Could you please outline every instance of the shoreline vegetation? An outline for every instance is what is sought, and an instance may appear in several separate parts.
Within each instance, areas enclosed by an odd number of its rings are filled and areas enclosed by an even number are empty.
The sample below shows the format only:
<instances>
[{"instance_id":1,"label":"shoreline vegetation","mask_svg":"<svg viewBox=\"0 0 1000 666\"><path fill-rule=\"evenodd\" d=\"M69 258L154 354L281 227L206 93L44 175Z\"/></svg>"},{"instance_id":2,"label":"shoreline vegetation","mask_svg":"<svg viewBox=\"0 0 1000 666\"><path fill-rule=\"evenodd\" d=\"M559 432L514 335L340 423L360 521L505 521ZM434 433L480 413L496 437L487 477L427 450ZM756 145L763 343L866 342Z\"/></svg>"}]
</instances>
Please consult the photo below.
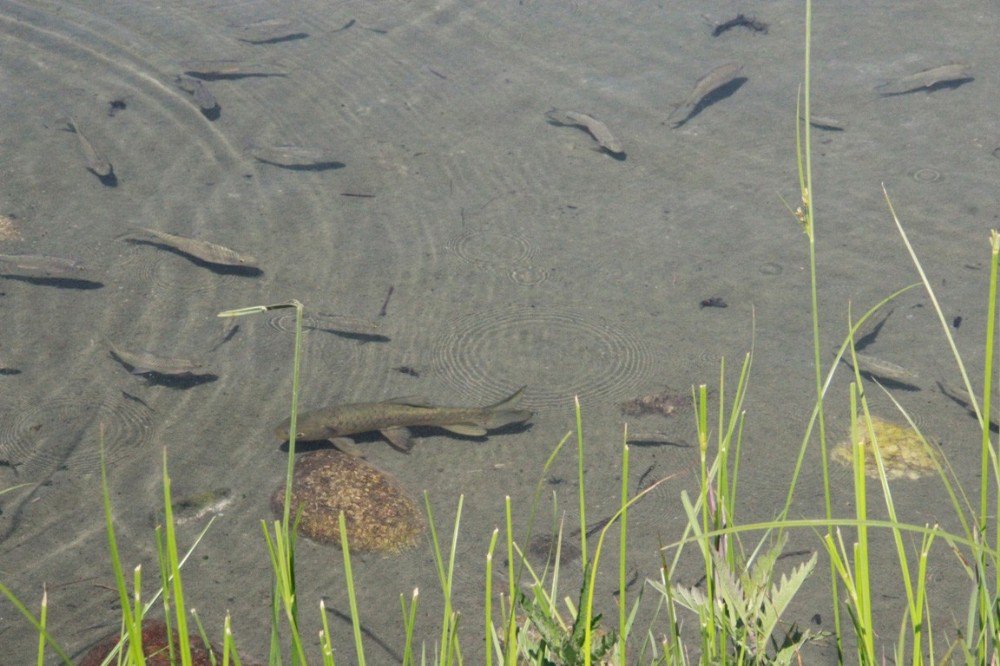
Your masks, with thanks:
<instances>
[{"instance_id":1,"label":"shoreline vegetation","mask_svg":"<svg viewBox=\"0 0 1000 666\"><path fill-rule=\"evenodd\" d=\"M848 305L846 332L831 363L821 359L815 240L816 224L810 141L810 76L811 2L805 2L805 74L795 113L799 203L787 206L808 242L816 400L804 428L784 506L772 520L743 525L737 495L746 399L754 356L752 338L733 387L723 358L717 384L691 387L699 453L699 491L693 496L681 491L679 505L687 519L682 535L659 550L660 566L634 592L626 566L629 509L666 478L646 484L641 492L630 495L628 432L623 433L618 510L605 520L588 524L585 484L586 455L580 403L575 401L575 427L557 444L541 472L541 479L564 446L576 442L579 526L560 531L541 571L521 549L529 543L514 537L512 499L506 497L501 526L492 532L483 570L484 616L459 622L460 610L452 596L463 497L458 498L452 534L439 534L426 491L424 505L443 606L439 627L416 627L420 590L400 599L403 633L402 664L460 664L474 641L484 648L485 664L808 664L810 644L818 640L835 647L839 663L879 664L890 654L893 663L996 663L1000 598L1000 506L1000 465L990 429L1000 233L991 232L984 368L981 391L975 391L931 284L883 186L889 211L920 280L895 292L855 319ZM932 474L948 493L960 531L948 532L936 525L916 524L897 514L890 482L895 477L879 442L880 419L871 415L857 350L859 342L901 293L922 286L937 315L962 380L963 400L981 425L979 498L967 496L938 446L922 435L910 414L886 391L905 423L892 432L912 432L911 443L925 452ZM181 574L212 520L185 551L177 541L167 457L163 451L163 521L154 531L159 563L151 581L139 565L129 575L119 556L106 470L102 462L101 479L109 558L122 610L121 634L95 646L82 664L176 663L181 664L251 664L239 655L228 613L221 628L207 628L188 606ZM219 317L248 316L280 308L294 309L296 316L286 484L280 519L260 525L273 572L269 664L335 664L327 613L319 601L322 629L317 647L300 632L300 614L315 611L312 601L296 596L295 557L297 520L292 502L304 305L293 302L225 310ZM853 470L853 514L834 512L828 466L833 448L828 445L824 404L840 361L848 362L855 376L849 390L852 442L837 455ZM957 637L940 614L932 616L928 585L932 544L947 543L970 582L966 620ZM877 637L870 566L874 536L890 538L902 585L896 592L905 599L900 618L877 618L899 624L899 635ZM786 614L803 582L817 575L828 579L832 633L804 629ZM820 446L825 514L807 520L788 517L808 447ZM43 586L37 612L0 580L0 590L38 636L37 665L51 657L71 665L69 653L47 627L47 593ZM356 653L335 655L341 662L365 664L365 639L359 618L344 512L339 513L339 536ZM595 613L597 573L602 558L617 560L617 614L608 618ZM574 600L559 588L562 548L578 548L583 582ZM795 565L782 564L783 549L792 531L817 539L810 558ZM701 584L690 588L671 580L682 557L693 558L705 572ZM505 589L494 589L494 562L510 562ZM652 625L635 624L642 604L656 608ZM529 512L532 526L543 490L540 480ZM618 552L605 552L606 537L618 533ZM871 519L870 503L880 504L887 519Z\"/></svg>"}]
</instances>

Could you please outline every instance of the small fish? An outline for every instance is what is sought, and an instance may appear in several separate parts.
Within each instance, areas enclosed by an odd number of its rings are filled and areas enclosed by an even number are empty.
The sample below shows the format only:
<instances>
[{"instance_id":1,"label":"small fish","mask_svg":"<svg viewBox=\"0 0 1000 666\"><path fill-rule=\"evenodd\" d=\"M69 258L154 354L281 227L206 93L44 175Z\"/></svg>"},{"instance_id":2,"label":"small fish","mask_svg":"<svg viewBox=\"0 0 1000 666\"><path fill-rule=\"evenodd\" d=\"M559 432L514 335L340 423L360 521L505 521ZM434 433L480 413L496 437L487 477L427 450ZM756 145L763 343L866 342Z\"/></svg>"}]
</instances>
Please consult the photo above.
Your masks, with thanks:
<instances>
[{"instance_id":1,"label":"small fish","mask_svg":"<svg viewBox=\"0 0 1000 666\"><path fill-rule=\"evenodd\" d=\"M187 61L180 63L184 70L184 74L203 80L220 80L225 79L232 80L255 77L283 77L288 75L284 69L275 65L260 63L249 63L237 60L227 59L212 60Z\"/></svg>"},{"instance_id":2,"label":"small fish","mask_svg":"<svg viewBox=\"0 0 1000 666\"><path fill-rule=\"evenodd\" d=\"M533 412L515 407L525 391L523 386L503 401L484 407L446 407L434 406L420 400L403 398L373 403L360 403L336 405L300 414L297 423L297 438L308 441L330 439L339 445L350 445L350 440L341 441L351 435L377 431L394 447L407 453L412 446L407 428L411 426L436 426L457 434L478 437L485 436L489 430L516 423L522 423L533 417ZM275 436L285 441L289 434L290 419L286 419L275 430Z\"/></svg>"},{"instance_id":3,"label":"small fish","mask_svg":"<svg viewBox=\"0 0 1000 666\"><path fill-rule=\"evenodd\" d=\"M85 266L78 260L71 258L28 254L24 255L0 255L0 264L9 265L21 271L34 275L47 276L62 276L85 270Z\"/></svg>"},{"instance_id":4,"label":"small fish","mask_svg":"<svg viewBox=\"0 0 1000 666\"><path fill-rule=\"evenodd\" d=\"M172 234L148 228L138 227L138 229L154 237L160 243L204 262L224 266L238 266L255 267L257 261L253 256L239 253L226 247L206 241Z\"/></svg>"},{"instance_id":5,"label":"small fish","mask_svg":"<svg viewBox=\"0 0 1000 666\"><path fill-rule=\"evenodd\" d=\"M305 329L332 332L337 332L360 336L382 336L383 328L379 321L331 313L318 312L307 316L304 325Z\"/></svg>"},{"instance_id":6,"label":"small fish","mask_svg":"<svg viewBox=\"0 0 1000 666\"><path fill-rule=\"evenodd\" d=\"M971 65L967 63L957 62L922 70L913 74L889 81L874 88L881 96L889 96L905 94L925 89L929 90L937 87L950 86L956 87L961 84L974 80L971 74Z\"/></svg>"},{"instance_id":7,"label":"small fish","mask_svg":"<svg viewBox=\"0 0 1000 666\"><path fill-rule=\"evenodd\" d=\"M66 120L69 130L77 135L85 160L85 164L86 168L97 176L103 178L108 178L112 176L113 172L113 166L105 157L96 150L86 136L81 132L73 118L69 116Z\"/></svg>"},{"instance_id":8,"label":"small fish","mask_svg":"<svg viewBox=\"0 0 1000 666\"><path fill-rule=\"evenodd\" d=\"M549 121L560 126L572 126L584 129L591 135L601 148L613 156L620 159L626 157L622 145L603 122L587 114L574 111L565 111L553 108L545 114Z\"/></svg>"},{"instance_id":9,"label":"small fish","mask_svg":"<svg viewBox=\"0 0 1000 666\"><path fill-rule=\"evenodd\" d=\"M824 131L843 132L846 128L846 123L840 120L830 117L825 117L812 115L809 122L812 127Z\"/></svg>"},{"instance_id":10,"label":"small fish","mask_svg":"<svg viewBox=\"0 0 1000 666\"><path fill-rule=\"evenodd\" d=\"M207 113L215 111L219 106L218 102L214 95L208 89L201 80L188 76L180 75L175 78L176 85L181 89L191 94L194 102L196 103L201 111Z\"/></svg>"},{"instance_id":11,"label":"small fish","mask_svg":"<svg viewBox=\"0 0 1000 666\"><path fill-rule=\"evenodd\" d=\"M715 68L700 78L692 90L684 101L676 105L672 112L667 116L669 121L684 112L692 112L702 100L711 93L735 80L742 70L742 65L736 62L728 62Z\"/></svg>"},{"instance_id":12,"label":"small fish","mask_svg":"<svg viewBox=\"0 0 1000 666\"><path fill-rule=\"evenodd\" d=\"M263 163L294 170L327 170L341 168L346 164L332 159L328 152L320 149L294 145L276 145L264 147L253 147L250 152L255 159Z\"/></svg>"},{"instance_id":13,"label":"small fish","mask_svg":"<svg viewBox=\"0 0 1000 666\"><path fill-rule=\"evenodd\" d=\"M128 368L132 374L139 375L152 372L163 375L176 377L194 375L202 365L185 359L165 357L154 353L142 350L134 351L125 350L107 341L111 353L117 360Z\"/></svg>"},{"instance_id":14,"label":"small fish","mask_svg":"<svg viewBox=\"0 0 1000 666\"><path fill-rule=\"evenodd\" d=\"M230 24L230 27L240 30L241 34L237 39L242 42L255 45L266 45L306 38L309 34L298 27L289 20L282 18L270 18L235 24Z\"/></svg>"},{"instance_id":15,"label":"small fish","mask_svg":"<svg viewBox=\"0 0 1000 666\"><path fill-rule=\"evenodd\" d=\"M894 363L865 354L855 352L858 372L882 380L892 382L900 386L918 389L919 377L914 373ZM843 360L850 366L850 356L844 355Z\"/></svg>"}]
</instances>

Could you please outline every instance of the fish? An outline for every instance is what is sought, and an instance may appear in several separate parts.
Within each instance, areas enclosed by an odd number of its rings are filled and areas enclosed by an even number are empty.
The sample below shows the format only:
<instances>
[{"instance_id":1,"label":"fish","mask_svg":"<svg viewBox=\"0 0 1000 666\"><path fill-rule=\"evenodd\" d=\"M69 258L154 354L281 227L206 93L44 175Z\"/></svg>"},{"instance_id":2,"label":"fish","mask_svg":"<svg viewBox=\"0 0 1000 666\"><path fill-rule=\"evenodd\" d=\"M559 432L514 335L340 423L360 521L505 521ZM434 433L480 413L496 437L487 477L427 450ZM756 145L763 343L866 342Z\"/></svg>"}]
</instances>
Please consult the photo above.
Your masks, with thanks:
<instances>
[{"instance_id":1,"label":"fish","mask_svg":"<svg viewBox=\"0 0 1000 666\"><path fill-rule=\"evenodd\" d=\"M242 42L254 45L264 45L306 38L309 34L298 27L289 20L282 18L266 18L243 23L231 23L230 27L240 30L242 36L236 38Z\"/></svg>"},{"instance_id":2,"label":"fish","mask_svg":"<svg viewBox=\"0 0 1000 666\"><path fill-rule=\"evenodd\" d=\"M160 243L181 253L210 264L225 266L243 266L251 268L256 267L256 258L251 255L239 253L226 247L207 241L181 236L143 227L137 227L137 229L154 237Z\"/></svg>"},{"instance_id":3,"label":"fish","mask_svg":"<svg viewBox=\"0 0 1000 666\"><path fill-rule=\"evenodd\" d=\"M857 368L860 373L879 379L891 382L903 387L918 389L919 377L914 373L894 363L865 354L855 352ZM851 359L846 355L842 359L850 366Z\"/></svg>"},{"instance_id":4,"label":"fish","mask_svg":"<svg viewBox=\"0 0 1000 666\"><path fill-rule=\"evenodd\" d=\"M937 381L936 383L940 392L952 400L966 409L968 413L974 417L976 416L976 411L973 405L982 403L975 399L963 388L959 388L942 381ZM1000 423L994 418L990 418L989 425L992 432L996 432L1000 431Z\"/></svg>"},{"instance_id":5,"label":"fish","mask_svg":"<svg viewBox=\"0 0 1000 666\"><path fill-rule=\"evenodd\" d=\"M671 120L685 111L692 112L704 98L714 91L735 80L742 70L742 64L735 62L729 62L718 66L700 78L692 90L684 101L675 105L667 119Z\"/></svg>"},{"instance_id":6,"label":"fish","mask_svg":"<svg viewBox=\"0 0 1000 666\"><path fill-rule=\"evenodd\" d=\"M956 86L972 80L970 64L962 62L955 62L922 70L913 74L891 80L874 88L881 96L889 96L905 94L923 89L929 90L939 86L951 85Z\"/></svg>"},{"instance_id":7,"label":"fish","mask_svg":"<svg viewBox=\"0 0 1000 666\"><path fill-rule=\"evenodd\" d=\"M221 59L217 60L207 60L185 61L179 64L184 68L184 74L203 80L215 80L226 79L231 80L254 77L262 77L287 76L285 70L279 66L265 63L252 63L231 59Z\"/></svg>"},{"instance_id":8,"label":"fish","mask_svg":"<svg viewBox=\"0 0 1000 666\"><path fill-rule=\"evenodd\" d=\"M191 94L194 102L198 105L199 109L204 112L213 112L219 105L215 97L202 81L196 78L184 75L178 75L175 80L176 85L182 90Z\"/></svg>"},{"instance_id":9,"label":"fish","mask_svg":"<svg viewBox=\"0 0 1000 666\"><path fill-rule=\"evenodd\" d=\"M812 115L808 123L814 128L825 131L840 132L845 131L846 127L846 123L836 118ZM800 119L804 119L804 117L800 115Z\"/></svg>"},{"instance_id":10,"label":"fish","mask_svg":"<svg viewBox=\"0 0 1000 666\"><path fill-rule=\"evenodd\" d=\"M86 270L85 266L77 259L34 254L14 255L0 254L0 264L9 265L17 269L35 275L48 276L61 276Z\"/></svg>"},{"instance_id":11,"label":"fish","mask_svg":"<svg viewBox=\"0 0 1000 666\"><path fill-rule=\"evenodd\" d=\"M255 159L263 163L294 170L325 170L341 168L346 164L332 159L326 151L321 149L295 145L275 145L262 147L253 147L250 152Z\"/></svg>"},{"instance_id":12,"label":"fish","mask_svg":"<svg viewBox=\"0 0 1000 666\"><path fill-rule=\"evenodd\" d=\"M141 350L133 351L122 349L111 342L107 341L108 346L113 357L128 368L132 374L139 375L154 372L162 375L178 377L197 374L197 370L201 368L202 364L179 358L169 358L147 351Z\"/></svg>"},{"instance_id":13,"label":"fish","mask_svg":"<svg viewBox=\"0 0 1000 666\"><path fill-rule=\"evenodd\" d=\"M589 133L602 149L615 157L623 158L625 153L622 145L603 122L587 114L574 111L566 111L554 108L545 114L549 121L560 126L572 126L584 129Z\"/></svg>"},{"instance_id":14,"label":"fish","mask_svg":"<svg viewBox=\"0 0 1000 666\"><path fill-rule=\"evenodd\" d=\"M485 436L489 430L529 420L533 415L533 411L516 408L526 387L521 387L510 396L494 404L482 407L444 407L432 405L420 399L400 398L379 402L334 405L300 414L297 423L296 439L311 441L329 439L348 448L347 452L356 454L349 436L368 432L377 431L397 450L408 452L412 447L408 428L412 426L436 426L460 435L478 437ZM274 431L279 440L287 440L290 432L290 419L285 419Z\"/></svg>"},{"instance_id":15,"label":"fish","mask_svg":"<svg viewBox=\"0 0 1000 666\"><path fill-rule=\"evenodd\" d=\"M65 120L69 130L77 135L85 160L85 164L86 168L97 176L103 178L111 177L113 173L113 166L103 155L96 150L86 136L80 131L75 120L71 116Z\"/></svg>"}]
</instances>

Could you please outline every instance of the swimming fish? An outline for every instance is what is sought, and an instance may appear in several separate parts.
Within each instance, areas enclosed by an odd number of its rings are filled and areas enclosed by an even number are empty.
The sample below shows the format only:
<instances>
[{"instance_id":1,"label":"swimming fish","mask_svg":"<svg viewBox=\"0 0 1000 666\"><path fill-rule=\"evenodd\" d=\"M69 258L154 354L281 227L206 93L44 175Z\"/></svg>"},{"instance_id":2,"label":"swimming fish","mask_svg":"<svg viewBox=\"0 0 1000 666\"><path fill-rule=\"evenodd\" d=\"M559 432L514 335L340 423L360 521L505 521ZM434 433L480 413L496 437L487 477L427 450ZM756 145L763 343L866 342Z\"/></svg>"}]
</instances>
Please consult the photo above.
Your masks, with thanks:
<instances>
[{"instance_id":1,"label":"swimming fish","mask_svg":"<svg viewBox=\"0 0 1000 666\"><path fill-rule=\"evenodd\" d=\"M894 363L865 354L856 353L857 368L860 373L866 375L912 389L918 389L919 377L914 373ZM842 360L847 364L851 365L849 356L845 355Z\"/></svg>"},{"instance_id":2,"label":"swimming fish","mask_svg":"<svg viewBox=\"0 0 1000 666\"><path fill-rule=\"evenodd\" d=\"M179 88L192 95L193 100L202 112L212 112L219 106L216 98L200 79L184 75L180 75L176 77L175 82Z\"/></svg>"},{"instance_id":3,"label":"swimming fish","mask_svg":"<svg viewBox=\"0 0 1000 666\"><path fill-rule=\"evenodd\" d=\"M692 112L704 98L714 91L735 80L742 70L742 64L735 62L727 62L713 69L698 80L695 86L684 101L676 105L672 112L668 116L668 121L684 112Z\"/></svg>"},{"instance_id":4,"label":"swimming fish","mask_svg":"<svg viewBox=\"0 0 1000 666\"><path fill-rule=\"evenodd\" d=\"M85 270L85 266L78 260L70 258L28 254L20 255L10 255L2 254L0 258L0 265L9 265L17 269L34 275L49 276L61 276Z\"/></svg>"},{"instance_id":5,"label":"swimming fish","mask_svg":"<svg viewBox=\"0 0 1000 666\"><path fill-rule=\"evenodd\" d=\"M120 348L107 340L112 355L130 370L132 374L139 375L154 372L162 375L175 376L189 376L194 374L200 368L202 364L179 358L169 358L150 352L142 350L132 351Z\"/></svg>"},{"instance_id":6,"label":"swimming fish","mask_svg":"<svg viewBox=\"0 0 1000 666\"><path fill-rule=\"evenodd\" d=\"M184 70L184 74L203 80L214 80L227 79L231 80L254 77L271 77L276 76L283 77L287 75L284 69L279 66L265 63L251 63L230 59L187 61L180 63Z\"/></svg>"},{"instance_id":7,"label":"swimming fish","mask_svg":"<svg viewBox=\"0 0 1000 666\"><path fill-rule=\"evenodd\" d=\"M971 64L959 62L930 68L879 85L875 89L882 96L898 95L950 84L956 85L973 80L971 73Z\"/></svg>"},{"instance_id":8,"label":"swimming fish","mask_svg":"<svg viewBox=\"0 0 1000 666\"><path fill-rule=\"evenodd\" d=\"M591 135L601 148L615 157L622 158L626 155L622 145L603 122L587 114L574 111L565 111L554 108L545 114L551 123L562 126L570 126L579 127L585 130Z\"/></svg>"},{"instance_id":9,"label":"swimming fish","mask_svg":"<svg viewBox=\"0 0 1000 666\"><path fill-rule=\"evenodd\" d=\"M344 167L344 163L332 159L328 152L322 149L295 145L273 145L275 146L253 147L250 152L252 156L258 161L275 166L296 170L330 170Z\"/></svg>"},{"instance_id":10,"label":"swimming fish","mask_svg":"<svg viewBox=\"0 0 1000 666\"><path fill-rule=\"evenodd\" d=\"M237 39L242 42L255 45L264 45L306 38L309 34L286 18L269 18L240 23L233 23L229 26L236 29L242 34Z\"/></svg>"},{"instance_id":11,"label":"swimming fish","mask_svg":"<svg viewBox=\"0 0 1000 666\"><path fill-rule=\"evenodd\" d=\"M105 157L96 150L88 139L79 129L74 119L70 117L65 120L70 130L77 135L85 160L85 164L86 168L97 176L102 178L111 176L113 172L113 166Z\"/></svg>"},{"instance_id":12,"label":"swimming fish","mask_svg":"<svg viewBox=\"0 0 1000 666\"><path fill-rule=\"evenodd\" d=\"M250 255L242 254L223 246L207 241L176 235L147 228L137 227L137 229L151 235L160 243L192 257L207 263L225 266L238 266L255 267L256 258Z\"/></svg>"},{"instance_id":13,"label":"swimming fish","mask_svg":"<svg viewBox=\"0 0 1000 666\"><path fill-rule=\"evenodd\" d=\"M444 407L431 405L421 400L410 398L401 398L380 402L335 405L300 414L297 423L297 438L303 440L333 439L336 444L348 447L350 454L353 443L341 439L356 434L377 431L394 447L407 453L412 446L407 428L411 426L436 426L457 434L468 436L484 436L488 431L505 425L525 422L533 416L533 411L515 408L526 387L522 387L510 396L492 405L481 407ZM286 419L275 430L275 435L283 441L289 437L290 419Z\"/></svg>"}]
</instances>

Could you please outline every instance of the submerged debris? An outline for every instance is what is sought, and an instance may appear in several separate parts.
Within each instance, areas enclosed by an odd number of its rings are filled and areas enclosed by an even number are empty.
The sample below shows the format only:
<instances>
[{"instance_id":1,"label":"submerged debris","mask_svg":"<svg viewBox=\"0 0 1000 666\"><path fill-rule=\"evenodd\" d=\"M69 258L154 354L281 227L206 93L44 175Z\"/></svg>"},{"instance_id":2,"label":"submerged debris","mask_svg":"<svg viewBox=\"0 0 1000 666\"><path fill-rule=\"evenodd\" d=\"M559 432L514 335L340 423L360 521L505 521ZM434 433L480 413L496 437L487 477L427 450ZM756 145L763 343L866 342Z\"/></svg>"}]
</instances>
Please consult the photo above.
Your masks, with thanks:
<instances>
[{"instance_id":1,"label":"submerged debris","mask_svg":"<svg viewBox=\"0 0 1000 666\"><path fill-rule=\"evenodd\" d=\"M642 416L652 414L656 414L666 417L671 416L677 412L692 406L692 398L690 394L668 389L658 393L653 393L633 398L620 404L622 414L632 416Z\"/></svg>"}]
</instances>

